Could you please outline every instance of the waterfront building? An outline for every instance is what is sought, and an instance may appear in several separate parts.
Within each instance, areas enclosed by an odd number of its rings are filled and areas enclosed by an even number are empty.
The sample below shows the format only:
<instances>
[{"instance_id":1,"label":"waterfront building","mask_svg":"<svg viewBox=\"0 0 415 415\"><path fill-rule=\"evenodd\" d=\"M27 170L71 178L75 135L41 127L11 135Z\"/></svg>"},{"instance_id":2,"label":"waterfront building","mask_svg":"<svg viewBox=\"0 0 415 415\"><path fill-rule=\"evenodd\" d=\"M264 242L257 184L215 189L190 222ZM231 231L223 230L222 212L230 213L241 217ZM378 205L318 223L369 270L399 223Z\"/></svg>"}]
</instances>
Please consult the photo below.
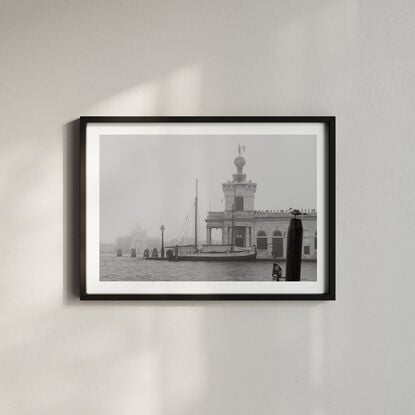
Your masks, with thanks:
<instances>
[{"instance_id":1,"label":"waterfront building","mask_svg":"<svg viewBox=\"0 0 415 415\"><path fill-rule=\"evenodd\" d=\"M222 234L222 245L228 245L232 244L232 220L235 232L234 245L241 247L249 247L256 246L258 253L258 258L277 258L284 259L286 255L288 226L292 216L287 209L271 210L255 210L255 196L257 189L257 184L247 179L247 175L243 171L246 161L242 155L240 146L239 154L235 159L236 173L232 175L232 180L222 184L224 196L224 211L216 212L208 212L206 220L207 232L207 245L212 245L212 229L220 229ZM302 255L303 259L315 260L317 256L317 213L315 209L302 209L304 215L300 216L303 226L303 242Z\"/></svg>"}]
</instances>

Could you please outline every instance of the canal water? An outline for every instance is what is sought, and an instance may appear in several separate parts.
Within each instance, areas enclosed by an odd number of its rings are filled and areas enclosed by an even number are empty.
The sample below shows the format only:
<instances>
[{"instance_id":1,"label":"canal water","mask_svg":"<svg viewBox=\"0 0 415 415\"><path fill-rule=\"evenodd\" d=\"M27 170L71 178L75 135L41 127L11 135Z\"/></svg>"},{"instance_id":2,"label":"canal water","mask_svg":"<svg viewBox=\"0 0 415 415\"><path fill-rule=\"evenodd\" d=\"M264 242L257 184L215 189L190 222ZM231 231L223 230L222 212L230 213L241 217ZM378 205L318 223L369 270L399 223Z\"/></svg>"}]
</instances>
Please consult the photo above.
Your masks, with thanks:
<instances>
[{"instance_id":1,"label":"canal water","mask_svg":"<svg viewBox=\"0 0 415 415\"><path fill-rule=\"evenodd\" d=\"M272 281L272 273L273 261L240 262L207 262L167 261L145 260L142 258L132 258L129 256L117 257L112 254L100 254L100 280L103 281ZM301 271L301 280L306 281L316 281L316 274L317 262L302 262ZM285 261L277 262L281 267L285 276Z\"/></svg>"}]
</instances>

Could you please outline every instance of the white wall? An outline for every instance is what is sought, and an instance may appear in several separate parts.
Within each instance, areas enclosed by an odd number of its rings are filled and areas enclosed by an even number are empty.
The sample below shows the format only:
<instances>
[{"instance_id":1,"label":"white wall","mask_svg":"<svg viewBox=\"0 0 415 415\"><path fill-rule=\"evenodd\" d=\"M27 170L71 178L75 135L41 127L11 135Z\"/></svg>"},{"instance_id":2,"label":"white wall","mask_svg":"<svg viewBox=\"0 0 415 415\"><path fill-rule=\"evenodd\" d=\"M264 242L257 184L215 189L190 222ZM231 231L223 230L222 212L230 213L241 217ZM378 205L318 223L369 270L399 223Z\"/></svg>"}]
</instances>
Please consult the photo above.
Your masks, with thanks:
<instances>
[{"instance_id":1,"label":"white wall","mask_svg":"<svg viewBox=\"0 0 415 415\"><path fill-rule=\"evenodd\" d=\"M413 54L415 2L407 1L332 0L263 1L0 1L0 155L1 159L0 264L0 414L190 414L412 414L415 410L414 247L414 153L415 58ZM73 121L81 115L120 115L224 114L233 115L336 115L338 120L337 189L337 262L338 300L334 302L283 303L279 302L79 303L74 276L77 256L76 169L77 148Z\"/></svg>"}]
</instances>

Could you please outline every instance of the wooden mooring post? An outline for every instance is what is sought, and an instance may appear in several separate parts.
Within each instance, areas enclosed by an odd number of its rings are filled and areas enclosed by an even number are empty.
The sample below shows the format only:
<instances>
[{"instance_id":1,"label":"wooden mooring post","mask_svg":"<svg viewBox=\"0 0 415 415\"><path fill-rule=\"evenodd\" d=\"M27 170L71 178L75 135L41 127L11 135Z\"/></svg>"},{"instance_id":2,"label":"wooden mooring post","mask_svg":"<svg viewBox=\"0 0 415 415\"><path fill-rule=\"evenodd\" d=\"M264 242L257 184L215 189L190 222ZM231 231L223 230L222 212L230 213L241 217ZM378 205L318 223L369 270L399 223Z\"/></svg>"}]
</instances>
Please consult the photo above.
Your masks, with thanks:
<instances>
[{"instance_id":1,"label":"wooden mooring post","mask_svg":"<svg viewBox=\"0 0 415 415\"><path fill-rule=\"evenodd\" d=\"M301 260L302 252L303 230L302 223L301 219L291 218L288 230L287 245L286 270L286 281L300 281L301 273Z\"/></svg>"},{"instance_id":2,"label":"wooden mooring post","mask_svg":"<svg viewBox=\"0 0 415 415\"><path fill-rule=\"evenodd\" d=\"M116 254L117 257L122 257L122 250L119 248L118 247Z\"/></svg>"},{"instance_id":3,"label":"wooden mooring post","mask_svg":"<svg viewBox=\"0 0 415 415\"><path fill-rule=\"evenodd\" d=\"M131 251L131 257L134 257L134 259L137 255L136 248L132 248Z\"/></svg>"}]
</instances>

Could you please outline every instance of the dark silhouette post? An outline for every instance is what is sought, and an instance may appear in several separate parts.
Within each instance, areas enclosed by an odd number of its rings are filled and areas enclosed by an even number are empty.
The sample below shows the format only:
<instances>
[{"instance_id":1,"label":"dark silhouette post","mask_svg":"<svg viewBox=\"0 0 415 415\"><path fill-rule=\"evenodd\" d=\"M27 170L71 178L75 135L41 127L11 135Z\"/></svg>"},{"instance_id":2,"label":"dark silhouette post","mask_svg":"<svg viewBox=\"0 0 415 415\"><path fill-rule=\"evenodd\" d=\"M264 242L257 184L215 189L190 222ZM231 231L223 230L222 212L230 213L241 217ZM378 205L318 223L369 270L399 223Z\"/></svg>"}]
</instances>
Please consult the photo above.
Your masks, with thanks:
<instances>
[{"instance_id":1,"label":"dark silhouette post","mask_svg":"<svg viewBox=\"0 0 415 415\"><path fill-rule=\"evenodd\" d=\"M136 257L136 248L131 248L131 257Z\"/></svg>"},{"instance_id":2,"label":"dark silhouette post","mask_svg":"<svg viewBox=\"0 0 415 415\"><path fill-rule=\"evenodd\" d=\"M286 281L300 281L301 273L301 265L302 247L303 233L302 220L295 217L290 220L290 222L288 230L287 245L286 272Z\"/></svg>"},{"instance_id":3,"label":"dark silhouette post","mask_svg":"<svg viewBox=\"0 0 415 415\"><path fill-rule=\"evenodd\" d=\"M161 253L161 258L164 258L165 257L164 246L164 233L165 229L164 225L161 225L161 228L160 228L162 235Z\"/></svg>"},{"instance_id":4,"label":"dark silhouette post","mask_svg":"<svg viewBox=\"0 0 415 415\"><path fill-rule=\"evenodd\" d=\"M119 248L118 247L116 255L117 257L121 257L122 255L122 250Z\"/></svg>"},{"instance_id":5,"label":"dark silhouette post","mask_svg":"<svg viewBox=\"0 0 415 415\"><path fill-rule=\"evenodd\" d=\"M272 279L278 281L282 281L283 279L282 274L282 270L280 266L276 263L274 263L273 266L272 275Z\"/></svg>"}]
</instances>

